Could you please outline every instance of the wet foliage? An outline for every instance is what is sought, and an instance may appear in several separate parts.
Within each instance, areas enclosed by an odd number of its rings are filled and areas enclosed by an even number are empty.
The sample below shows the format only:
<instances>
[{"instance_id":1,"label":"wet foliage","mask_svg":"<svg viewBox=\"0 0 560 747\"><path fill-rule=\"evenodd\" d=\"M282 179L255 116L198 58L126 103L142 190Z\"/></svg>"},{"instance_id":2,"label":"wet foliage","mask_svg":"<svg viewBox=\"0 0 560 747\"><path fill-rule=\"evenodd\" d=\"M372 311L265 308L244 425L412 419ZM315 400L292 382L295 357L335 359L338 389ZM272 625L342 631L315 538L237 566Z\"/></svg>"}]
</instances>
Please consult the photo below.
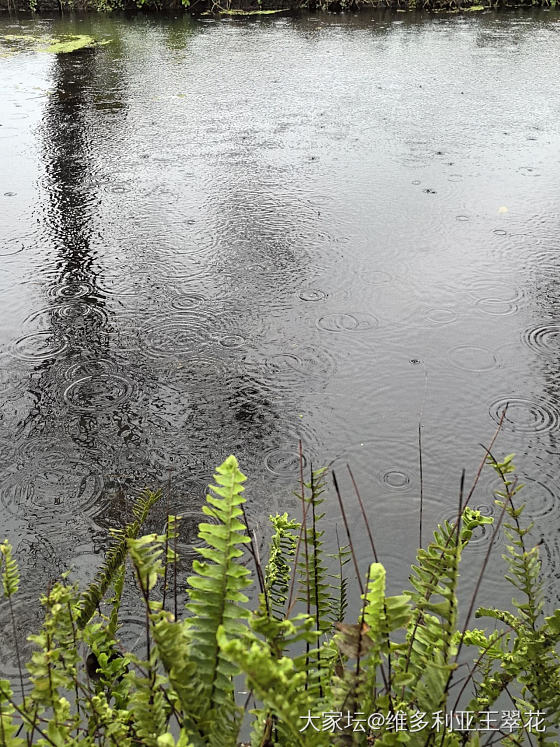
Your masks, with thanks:
<instances>
[{"instance_id":1,"label":"wet foliage","mask_svg":"<svg viewBox=\"0 0 560 747\"><path fill-rule=\"evenodd\" d=\"M199 535L203 543L186 581L188 600L183 611L177 607L178 568L177 529L181 517L169 515L164 534L137 535L159 495L146 492L134 507L134 521L115 535L115 544L95 582L84 594L63 575L42 598L46 618L39 633L30 637L35 646L26 676L20 660L20 681L14 689L8 680L0 680L0 746L63 745L235 746L249 725L252 745L394 745L479 745L478 727L506 693L512 702L507 731L496 730L503 744L558 745L555 730L560 714L560 610L544 618L538 547L529 546L530 525L524 526L511 454L500 463L487 450L487 459L501 481L496 496L499 518L486 517L468 505L477 480L465 500L461 488L455 520L438 524L428 545L420 548L410 574L411 587L395 597L386 594L386 569L378 560L372 533L360 496L356 491L373 552L365 580L360 576L343 500L333 473L348 544L329 556L324 549L322 501L327 471L313 470L305 483L302 457L298 496L302 509L301 522L280 514L271 518L273 530L268 561L263 567L253 532L245 521L244 477L232 455L218 468L202 511L213 521L199 523ZM479 608L475 615L501 624L490 631L468 628L493 543L502 522L508 539L506 580L517 589L511 610ZM120 641L119 610L127 564L132 567L145 610L145 649L141 656L126 649ZM493 535L464 622L459 622L458 592L461 557L477 527L492 525ZM18 568L8 541L0 545L3 602L10 607L19 589ZM473 717L463 728L441 719L422 729L397 728L429 714L457 713L461 706ZM346 620L350 556L353 561L362 601L357 619ZM343 713L363 715L362 728L321 728L316 725L326 713L340 721ZM256 608L249 601L254 563L259 593ZM466 650L472 651L468 671L464 667ZM245 679L240 701L239 674Z\"/></svg>"}]
</instances>

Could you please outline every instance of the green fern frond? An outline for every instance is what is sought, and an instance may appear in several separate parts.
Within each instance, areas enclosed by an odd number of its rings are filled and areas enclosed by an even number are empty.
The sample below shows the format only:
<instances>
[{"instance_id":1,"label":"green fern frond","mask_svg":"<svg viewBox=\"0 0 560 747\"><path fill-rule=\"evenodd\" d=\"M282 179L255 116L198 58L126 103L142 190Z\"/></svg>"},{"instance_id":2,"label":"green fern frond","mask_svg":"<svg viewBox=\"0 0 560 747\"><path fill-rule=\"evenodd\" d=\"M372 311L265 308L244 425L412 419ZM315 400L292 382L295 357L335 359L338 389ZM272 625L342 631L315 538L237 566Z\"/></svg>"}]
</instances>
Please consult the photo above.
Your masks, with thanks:
<instances>
[{"instance_id":1,"label":"green fern frond","mask_svg":"<svg viewBox=\"0 0 560 747\"><path fill-rule=\"evenodd\" d=\"M241 605L249 600L242 591L251 584L250 571L237 561L243 554L242 546L250 542L245 525L238 519L243 515L240 506L244 501L242 484L247 478L240 472L236 458L230 455L217 470L214 478L216 485L209 487L213 493L206 496L207 504L203 506L203 513L217 519L219 523L200 523L199 536L207 545L196 550L205 561L193 561L193 574L188 580L190 598L186 608L193 614L187 621L187 630L191 641L190 656L196 666L202 699L207 701L207 708L226 708L233 703L233 690L232 677L238 670L222 654L217 638L218 627L223 626L228 636L238 637L244 634L248 628L241 622L249 617L249 612Z\"/></svg>"},{"instance_id":2,"label":"green fern frond","mask_svg":"<svg viewBox=\"0 0 560 747\"><path fill-rule=\"evenodd\" d=\"M42 600L46 615L39 634L29 636L29 640L36 644L38 649L33 652L31 660L27 666L33 688L30 696L35 705L37 717L46 711L52 713L49 729L56 744L72 744L71 733L79 724L79 716L75 713L71 713L71 707L67 695L75 691L78 664L80 659L77 647L78 637L74 619L78 596L77 587L57 582Z\"/></svg>"},{"instance_id":3,"label":"green fern frond","mask_svg":"<svg viewBox=\"0 0 560 747\"><path fill-rule=\"evenodd\" d=\"M292 562L295 552L297 539L295 533L300 529L300 522L288 519L288 513L269 517L274 529L274 533L271 540L268 563L265 568L265 589L270 601L271 612L273 616L280 620L285 617L285 607L288 596L291 577Z\"/></svg>"},{"instance_id":4,"label":"green fern frond","mask_svg":"<svg viewBox=\"0 0 560 747\"><path fill-rule=\"evenodd\" d=\"M267 646L263 646L261 642L254 641L249 645L247 641L228 638L222 626L217 631L218 642L222 651L247 676L247 685L264 704L268 710L276 715L276 729L283 741L280 743L294 747L324 747L326 743L325 734L310 730L300 730L303 725L302 719L309 712L313 713L316 701L305 687L307 676L306 671L299 668L297 658L275 657ZM283 626L294 627L290 621L283 621ZM312 618L307 618L311 627L314 622ZM287 637L294 632L286 630Z\"/></svg>"},{"instance_id":5,"label":"green fern frond","mask_svg":"<svg viewBox=\"0 0 560 747\"><path fill-rule=\"evenodd\" d=\"M193 734L200 733L198 723L202 715L197 692L197 677L196 666L189 656L190 640L187 630L187 621L175 621L171 613L164 611L152 615L152 632L157 655L164 668L174 693L173 700L177 699L181 707L183 726L188 732Z\"/></svg>"},{"instance_id":6,"label":"green fern frond","mask_svg":"<svg viewBox=\"0 0 560 747\"><path fill-rule=\"evenodd\" d=\"M0 563L4 596L8 599L18 592L20 578L17 564L12 554L12 547L7 538L0 546L0 554L3 561L3 567Z\"/></svg>"},{"instance_id":7,"label":"green fern frond","mask_svg":"<svg viewBox=\"0 0 560 747\"><path fill-rule=\"evenodd\" d=\"M158 737L167 732L167 725L170 713L170 707L164 696L164 686L167 682L166 678L160 675L144 677L133 671L126 676L132 687L127 707L134 713L134 722L135 740L137 744L141 744L147 747L158 747Z\"/></svg>"},{"instance_id":8,"label":"green fern frond","mask_svg":"<svg viewBox=\"0 0 560 747\"><path fill-rule=\"evenodd\" d=\"M88 588L82 595L80 605L80 610L76 624L82 630L95 613L120 568L125 562L128 552L128 540L137 538L150 510L161 497L161 491L153 492L146 490L135 502L132 510L136 519L130 523L123 529L118 532L112 532L116 542L108 549L104 562L97 573L93 581Z\"/></svg>"},{"instance_id":9,"label":"green fern frond","mask_svg":"<svg viewBox=\"0 0 560 747\"><path fill-rule=\"evenodd\" d=\"M492 455L488 455L488 461L502 481L503 489L496 492L496 503L499 507L504 508L510 520L504 524L505 528L505 534L512 544L507 546L507 554L502 555L509 567L509 573L505 577L511 584L524 593L527 601L521 602L514 600L514 604L533 629L543 609L543 585L540 577L541 565L537 547L527 548L525 538L533 527L533 521L522 528L520 520L526 505L514 506L513 499L524 486L512 479L515 468L513 461L514 455L510 454L502 462L498 462Z\"/></svg>"},{"instance_id":10,"label":"green fern frond","mask_svg":"<svg viewBox=\"0 0 560 747\"><path fill-rule=\"evenodd\" d=\"M338 536L338 531L336 531L337 547L337 553L326 556L332 558L337 562L339 569L338 573L330 575L336 581L336 585L333 585L335 590L335 597L332 603L330 615L332 622L343 622L345 618L348 605L348 578L344 576L343 570L345 565L351 561L351 552L349 546L341 546Z\"/></svg>"},{"instance_id":11,"label":"green fern frond","mask_svg":"<svg viewBox=\"0 0 560 747\"><path fill-rule=\"evenodd\" d=\"M12 704L12 690L8 680L0 679L0 744L3 747L21 747L27 742L18 736L19 728L14 719L15 710Z\"/></svg>"},{"instance_id":12,"label":"green fern frond","mask_svg":"<svg viewBox=\"0 0 560 747\"><path fill-rule=\"evenodd\" d=\"M310 490L310 496L305 501L310 504L311 510L304 539L307 547L307 557L308 569L300 563L300 576L303 584L309 587L304 589L304 598L309 599L310 611L315 617L317 630L324 633L332 628L331 616L333 607L336 603L331 585L329 581L329 574L324 559L323 542L324 530L318 528L325 514L317 511L323 501L320 497L325 489L324 477L326 472L325 468L312 471L310 481L304 485Z\"/></svg>"},{"instance_id":13,"label":"green fern frond","mask_svg":"<svg viewBox=\"0 0 560 747\"><path fill-rule=\"evenodd\" d=\"M128 538L128 549L137 574L141 589L146 598L157 582L158 578L163 577L164 573L164 567L162 561L163 549L163 545L165 541L165 535L150 534L137 539Z\"/></svg>"},{"instance_id":14,"label":"green fern frond","mask_svg":"<svg viewBox=\"0 0 560 747\"><path fill-rule=\"evenodd\" d=\"M466 633L465 639L478 646L483 660L476 686L476 695L467 708L476 713L492 707L509 685L516 682L519 689L513 696L516 708L521 711L541 711L546 714L547 733L535 735L540 746L556 743L548 740L555 735L554 727L560 722L560 660L557 648L560 637L560 625L555 631L554 618L543 619L541 565L537 547L527 548L526 537L533 524L522 526L520 521L525 505L515 506L513 499L522 487L514 478L513 453L500 462L489 454L488 461L500 477L503 488L496 492L498 506L504 509L510 520L505 523L506 535L511 543L503 556L510 570L504 578L525 595L524 601L512 600L518 615L508 611L480 607L476 612L476 617L489 617L504 623L511 632L494 633L502 640L488 638L488 644L481 634ZM521 730L515 738L524 739Z\"/></svg>"},{"instance_id":15,"label":"green fern frond","mask_svg":"<svg viewBox=\"0 0 560 747\"><path fill-rule=\"evenodd\" d=\"M124 563L117 572L113 585L114 591L113 597L110 599L111 611L107 630L109 638L115 638L116 636L119 622L119 613L124 585L126 566Z\"/></svg>"},{"instance_id":16,"label":"green fern frond","mask_svg":"<svg viewBox=\"0 0 560 747\"><path fill-rule=\"evenodd\" d=\"M477 527L492 523L492 518L484 516L478 511L466 507L462 513L459 527L446 521L435 528L432 541L427 548L419 548L417 556L417 565L413 565L410 580L415 590L404 592L414 604L415 608L407 631L408 654L399 661L398 672L400 679L413 674L413 681L417 683L413 691L406 690L408 697L415 697L419 707L427 711L444 707L449 677L455 665L450 662L457 651L454 642L457 617L457 599L458 571L462 552Z\"/></svg>"}]
</instances>

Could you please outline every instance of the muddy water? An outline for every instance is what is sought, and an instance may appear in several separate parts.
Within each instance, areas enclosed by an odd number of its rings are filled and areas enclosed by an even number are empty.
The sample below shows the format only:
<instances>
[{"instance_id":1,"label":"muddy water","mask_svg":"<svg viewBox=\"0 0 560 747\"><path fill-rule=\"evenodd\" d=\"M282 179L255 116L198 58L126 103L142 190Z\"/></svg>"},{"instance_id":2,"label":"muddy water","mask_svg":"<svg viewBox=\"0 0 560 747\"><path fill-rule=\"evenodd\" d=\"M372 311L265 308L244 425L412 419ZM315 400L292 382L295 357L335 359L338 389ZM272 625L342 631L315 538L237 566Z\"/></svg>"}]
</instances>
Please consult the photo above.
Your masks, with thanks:
<instances>
[{"instance_id":1,"label":"muddy water","mask_svg":"<svg viewBox=\"0 0 560 747\"><path fill-rule=\"evenodd\" d=\"M419 535L418 423L422 422L424 541L433 522L454 516L462 467L470 482L506 404L510 404L495 454L514 451L543 560L549 604L556 602L560 570L560 394L560 102L552 64L560 49L560 23L553 11L414 19L406 15L275 19L252 23L153 19L0 20L0 34L86 33L110 42L97 49L56 56L36 51L22 39L3 42L0 60L0 535L12 539L26 585L16 606L21 635L36 623L34 599L69 564L82 582L90 579L107 543L107 529L128 519L131 500L141 488L166 486L170 506L186 515L181 544L185 556L192 554L202 498L214 465L235 452L248 477L248 516L262 537L268 512L296 510L297 444L302 439L308 465L334 464L345 492L362 569L369 561L369 545L351 493L345 463L351 463L372 521L380 558L389 565L393 591L402 589ZM497 551L479 600L505 603L510 595L500 578L501 562ZM479 533L466 556L463 575L472 583L484 558L490 533ZM487 473L472 503L491 515L494 480ZM8 631L1 640L0 670L10 675L16 663ZM327 496L329 537L341 521L330 489ZM163 508L151 518L149 529L161 532L165 520ZM124 610L132 632L139 611Z\"/></svg>"}]
</instances>

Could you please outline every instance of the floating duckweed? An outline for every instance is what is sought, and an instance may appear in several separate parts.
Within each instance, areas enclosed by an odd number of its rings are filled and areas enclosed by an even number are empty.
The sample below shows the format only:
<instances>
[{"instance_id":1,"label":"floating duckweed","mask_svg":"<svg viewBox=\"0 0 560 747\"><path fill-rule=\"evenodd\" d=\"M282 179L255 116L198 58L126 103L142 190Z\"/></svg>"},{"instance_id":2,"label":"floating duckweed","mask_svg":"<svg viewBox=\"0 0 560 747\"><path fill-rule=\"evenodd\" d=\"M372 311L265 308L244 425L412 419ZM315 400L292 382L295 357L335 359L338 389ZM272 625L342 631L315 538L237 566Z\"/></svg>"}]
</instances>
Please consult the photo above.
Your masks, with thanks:
<instances>
[{"instance_id":1,"label":"floating duckweed","mask_svg":"<svg viewBox=\"0 0 560 747\"><path fill-rule=\"evenodd\" d=\"M13 42L22 42L26 43L25 52L30 50L57 54L70 53L85 48L89 48L109 43L109 41L99 42L93 37L89 35L63 35L55 37L41 36L37 36L26 34L8 34L0 37L0 41ZM24 51L24 48L20 47L17 50L9 49L12 54L16 51Z\"/></svg>"},{"instance_id":2,"label":"floating duckweed","mask_svg":"<svg viewBox=\"0 0 560 747\"><path fill-rule=\"evenodd\" d=\"M63 53L69 53L85 47L93 46L97 43L94 37L87 35L77 35L75 36L66 36L55 39L52 42L44 51L56 54Z\"/></svg>"}]
</instances>

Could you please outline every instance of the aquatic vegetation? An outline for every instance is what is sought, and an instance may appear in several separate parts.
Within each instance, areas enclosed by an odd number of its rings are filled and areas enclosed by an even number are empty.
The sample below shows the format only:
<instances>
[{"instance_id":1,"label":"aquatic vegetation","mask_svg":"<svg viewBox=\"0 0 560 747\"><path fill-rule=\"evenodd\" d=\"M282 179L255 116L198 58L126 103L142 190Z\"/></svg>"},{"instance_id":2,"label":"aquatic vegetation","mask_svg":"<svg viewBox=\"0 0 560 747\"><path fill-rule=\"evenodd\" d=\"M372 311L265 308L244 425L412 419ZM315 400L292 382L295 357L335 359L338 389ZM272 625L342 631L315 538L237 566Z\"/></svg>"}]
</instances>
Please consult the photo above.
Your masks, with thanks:
<instances>
[{"instance_id":1,"label":"aquatic vegetation","mask_svg":"<svg viewBox=\"0 0 560 747\"><path fill-rule=\"evenodd\" d=\"M283 9L269 10L248 10L226 9L222 9L215 11L218 15L245 17L256 16L275 15L284 13L287 11ZM208 12L200 15L212 15L213 13Z\"/></svg>"},{"instance_id":2,"label":"aquatic vegetation","mask_svg":"<svg viewBox=\"0 0 560 747\"><path fill-rule=\"evenodd\" d=\"M71 53L84 48L91 48L110 43L107 41L99 41L89 35L62 35L57 37L41 36L35 36L28 34L11 34L9 35L0 36L0 41L7 42L9 51L13 54L17 52L22 52L35 51L56 54L62 54Z\"/></svg>"},{"instance_id":3,"label":"aquatic vegetation","mask_svg":"<svg viewBox=\"0 0 560 747\"><path fill-rule=\"evenodd\" d=\"M362 500L356 492L373 554L365 579L360 574L336 476L332 475L349 543L331 555L325 554L321 507L327 472L318 469L304 482L302 458L299 497L302 508L302 521L279 515L273 516L269 558L264 567L244 510L244 476L232 455L218 468L202 511L213 521L198 525L203 543L187 580L187 617L177 606L178 570L177 540L181 517L169 516L164 533L138 536L145 517L161 495L146 492L134 507L135 521L114 535L116 541L92 586L84 594L63 575L42 598L46 618L39 634L30 637L37 647L28 665L27 682L20 664L20 700L8 680L0 680L0 745L146 745L150 747L236 747L250 700L251 745L269 746L386 745L480 745L478 729L499 733L504 744L558 745L555 729L560 719L560 610L544 618L538 547L528 546L530 526L523 526L511 455L499 462L487 451L487 459L501 481L496 503L501 512L496 521L469 507L461 489L455 522L445 521L437 527L427 547L420 548L410 574L411 588L396 596L386 595L386 568L379 562ZM490 631L468 628L480 581L503 519L508 541L506 578L523 597L508 610L478 608L476 615L500 623ZM142 656L120 648L118 616L127 563L133 569L145 612L145 652ZM494 525L492 537L464 624L459 625L458 592L461 557L477 527ZM10 604L19 587L19 573L8 541L0 545L4 603ZM350 557L361 592L361 608L354 621L346 623ZM501 727L485 729L503 692L511 698L513 710L502 711ZM252 560L260 593L254 610L247 595L253 581L247 560ZM459 658L467 646L475 649L468 671L459 667ZM240 674L245 679L244 706L237 699ZM108 601L102 602L110 587L114 590Z\"/></svg>"}]
</instances>

